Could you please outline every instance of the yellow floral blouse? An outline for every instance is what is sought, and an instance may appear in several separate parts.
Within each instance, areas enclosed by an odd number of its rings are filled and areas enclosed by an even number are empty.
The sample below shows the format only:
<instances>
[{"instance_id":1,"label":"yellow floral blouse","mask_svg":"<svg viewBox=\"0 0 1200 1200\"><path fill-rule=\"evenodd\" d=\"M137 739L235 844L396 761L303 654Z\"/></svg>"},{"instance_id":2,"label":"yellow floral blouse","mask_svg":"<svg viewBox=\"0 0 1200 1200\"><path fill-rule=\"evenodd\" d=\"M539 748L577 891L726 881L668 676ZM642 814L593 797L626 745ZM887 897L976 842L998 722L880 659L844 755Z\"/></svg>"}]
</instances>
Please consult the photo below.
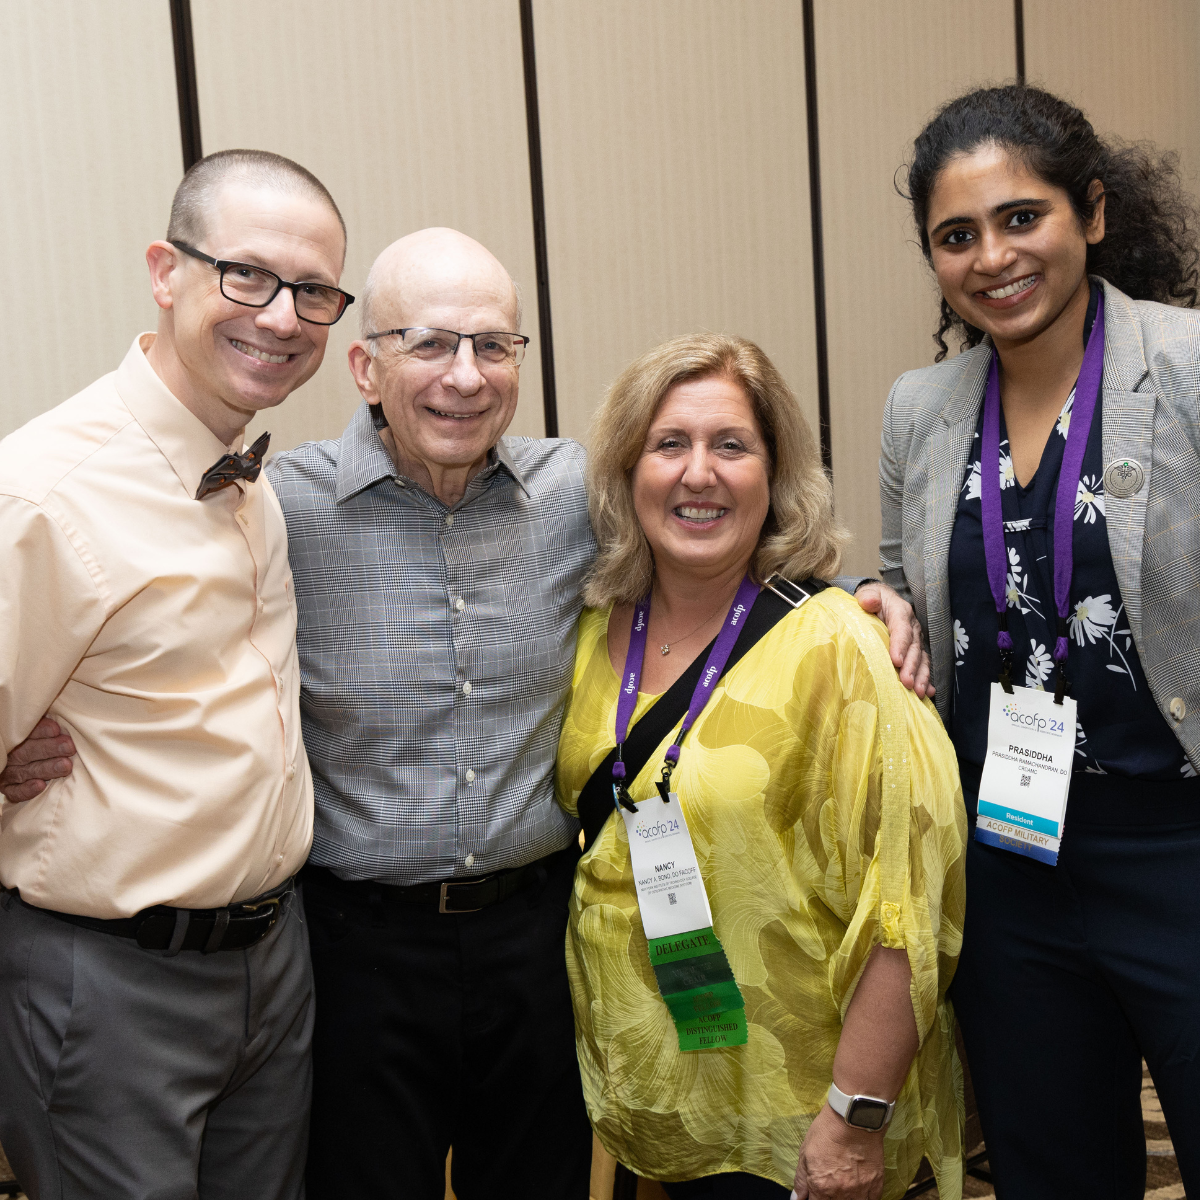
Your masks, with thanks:
<instances>
[{"instance_id":1,"label":"yellow floral blouse","mask_svg":"<svg viewBox=\"0 0 1200 1200\"><path fill-rule=\"evenodd\" d=\"M954 752L931 703L920 701L900 685L888 655L885 629L842 590L828 589L782 620L729 672L686 737L673 783L683 803L719 936L745 1000L750 1039L743 1046L682 1053L652 970L637 903L624 824L611 817L579 867L571 901L567 953L584 1090L592 1123L605 1148L643 1177L671 1181L742 1170L791 1186L801 1143L827 1092L842 1019L873 946L907 949L912 972L911 993L921 1044L885 1138L886 1197L900 1197L926 1155L945 1199L961 1196L961 1075L945 993L959 954L964 904L965 820ZM618 681L606 649L609 611L586 610L581 617L572 692L558 751L557 800L572 813L591 773L613 747ZM671 733L629 788L634 800L650 799ZM641 694L633 720L640 719L655 697Z\"/></svg>"}]
</instances>

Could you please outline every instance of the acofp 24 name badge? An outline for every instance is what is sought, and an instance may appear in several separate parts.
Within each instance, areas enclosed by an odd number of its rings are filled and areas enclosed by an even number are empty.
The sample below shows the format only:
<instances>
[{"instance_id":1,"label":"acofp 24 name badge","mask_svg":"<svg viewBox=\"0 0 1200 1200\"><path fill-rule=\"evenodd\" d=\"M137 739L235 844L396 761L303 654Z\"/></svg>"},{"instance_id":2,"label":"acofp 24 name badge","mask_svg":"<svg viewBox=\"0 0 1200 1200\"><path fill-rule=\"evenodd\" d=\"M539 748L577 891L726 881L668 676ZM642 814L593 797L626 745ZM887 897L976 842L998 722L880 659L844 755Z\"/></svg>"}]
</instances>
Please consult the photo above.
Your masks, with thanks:
<instances>
[{"instance_id":1,"label":"acofp 24 name badge","mask_svg":"<svg viewBox=\"0 0 1200 1200\"><path fill-rule=\"evenodd\" d=\"M1068 697L1057 705L1051 692L1016 686L1007 693L999 683L992 683L987 754L980 783L976 840L1054 865L1058 859L1074 757L1076 730L1076 702Z\"/></svg>"},{"instance_id":2,"label":"acofp 24 name badge","mask_svg":"<svg viewBox=\"0 0 1200 1200\"><path fill-rule=\"evenodd\" d=\"M635 811L619 810L627 832L636 891L652 967L662 995L676 1028L681 1052L740 1046L749 1040L744 1001L720 941L714 931L711 910L684 813L675 792L664 802L657 798L635 805Z\"/></svg>"}]
</instances>

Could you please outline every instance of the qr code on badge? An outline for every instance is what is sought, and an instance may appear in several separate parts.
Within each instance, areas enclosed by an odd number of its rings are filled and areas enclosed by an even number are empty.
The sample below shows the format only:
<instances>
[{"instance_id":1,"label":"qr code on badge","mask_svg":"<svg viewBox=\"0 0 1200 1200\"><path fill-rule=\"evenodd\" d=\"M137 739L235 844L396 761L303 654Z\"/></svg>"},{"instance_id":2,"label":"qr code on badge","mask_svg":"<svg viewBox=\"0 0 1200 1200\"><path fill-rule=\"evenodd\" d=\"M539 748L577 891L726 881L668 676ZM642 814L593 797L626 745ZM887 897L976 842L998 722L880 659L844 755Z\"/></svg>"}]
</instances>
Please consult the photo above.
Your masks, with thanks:
<instances>
[{"instance_id":1,"label":"qr code on badge","mask_svg":"<svg viewBox=\"0 0 1200 1200\"><path fill-rule=\"evenodd\" d=\"M676 894L673 892L668 892L668 900L670 905L674 905L677 903Z\"/></svg>"},{"instance_id":2,"label":"qr code on badge","mask_svg":"<svg viewBox=\"0 0 1200 1200\"><path fill-rule=\"evenodd\" d=\"M1031 783L1031 775L1027 774L1021 774L1020 785L1022 787L1029 787Z\"/></svg>"}]
</instances>

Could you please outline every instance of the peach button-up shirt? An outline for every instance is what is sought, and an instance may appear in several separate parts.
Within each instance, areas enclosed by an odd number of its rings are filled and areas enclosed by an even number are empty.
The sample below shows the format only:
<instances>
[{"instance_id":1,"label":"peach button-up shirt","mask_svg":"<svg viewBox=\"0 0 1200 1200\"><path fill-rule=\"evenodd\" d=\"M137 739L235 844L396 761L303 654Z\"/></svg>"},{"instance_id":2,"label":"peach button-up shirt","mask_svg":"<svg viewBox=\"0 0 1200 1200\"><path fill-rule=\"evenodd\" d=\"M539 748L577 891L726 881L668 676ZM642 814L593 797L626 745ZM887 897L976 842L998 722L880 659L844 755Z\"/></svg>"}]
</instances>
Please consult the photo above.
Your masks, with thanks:
<instances>
[{"instance_id":1,"label":"peach button-up shirt","mask_svg":"<svg viewBox=\"0 0 1200 1200\"><path fill-rule=\"evenodd\" d=\"M22 804L0 801L0 881L38 907L104 918L127 916L154 904L206 909L248 899L288 879L305 861L312 835L312 784L300 734L296 617L283 514L265 475L195 500L201 475L228 449L171 394L144 357L155 335L137 338L119 368L0 442L0 763L47 711L72 735L78 751L73 773Z\"/></svg>"}]
</instances>

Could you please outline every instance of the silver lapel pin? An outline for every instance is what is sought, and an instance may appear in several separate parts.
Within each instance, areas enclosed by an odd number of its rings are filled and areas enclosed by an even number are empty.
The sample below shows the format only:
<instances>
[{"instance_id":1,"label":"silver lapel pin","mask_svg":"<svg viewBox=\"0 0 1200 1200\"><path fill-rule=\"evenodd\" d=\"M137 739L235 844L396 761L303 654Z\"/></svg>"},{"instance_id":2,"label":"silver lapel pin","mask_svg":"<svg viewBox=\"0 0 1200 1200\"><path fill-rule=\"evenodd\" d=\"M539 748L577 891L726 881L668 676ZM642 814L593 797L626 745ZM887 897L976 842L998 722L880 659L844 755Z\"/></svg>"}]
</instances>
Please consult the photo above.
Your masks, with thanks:
<instances>
[{"instance_id":1,"label":"silver lapel pin","mask_svg":"<svg viewBox=\"0 0 1200 1200\"><path fill-rule=\"evenodd\" d=\"M1145 478L1143 467L1136 460L1124 458L1112 461L1104 470L1103 481L1106 495L1121 499L1129 498L1137 493L1143 485Z\"/></svg>"}]
</instances>

